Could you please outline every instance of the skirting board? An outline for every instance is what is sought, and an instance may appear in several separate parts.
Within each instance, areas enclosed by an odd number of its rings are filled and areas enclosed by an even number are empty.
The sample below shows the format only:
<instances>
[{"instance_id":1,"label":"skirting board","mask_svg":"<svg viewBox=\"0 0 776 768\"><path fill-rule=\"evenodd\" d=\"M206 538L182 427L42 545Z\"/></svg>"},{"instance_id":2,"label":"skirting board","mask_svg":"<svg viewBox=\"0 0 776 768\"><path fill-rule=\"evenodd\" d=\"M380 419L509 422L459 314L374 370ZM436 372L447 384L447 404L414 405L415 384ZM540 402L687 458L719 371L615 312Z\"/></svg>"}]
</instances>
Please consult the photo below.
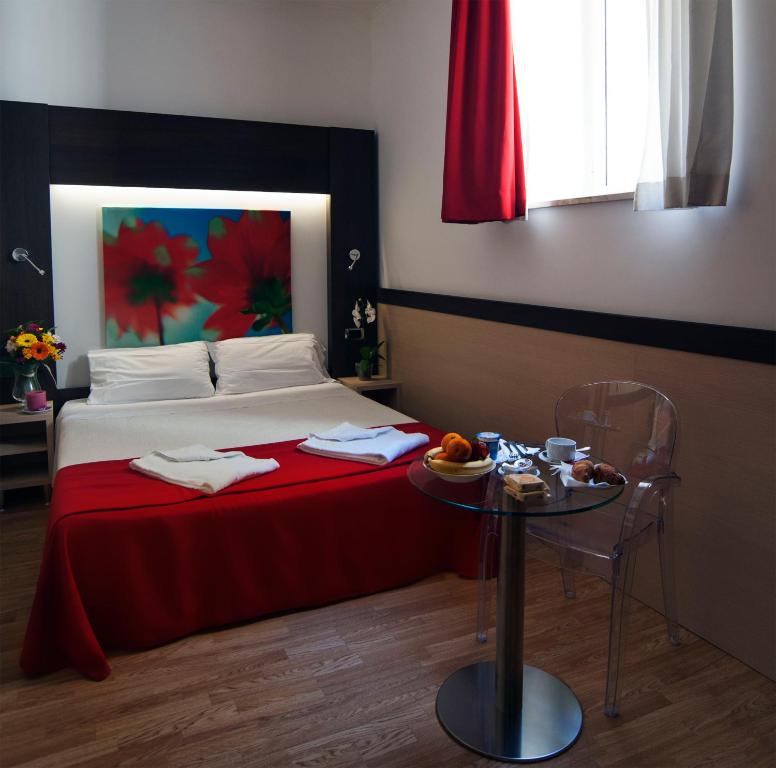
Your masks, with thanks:
<instances>
[{"instance_id":1,"label":"skirting board","mask_svg":"<svg viewBox=\"0 0 776 768\"><path fill-rule=\"evenodd\" d=\"M485 299L382 288L379 292L379 301L386 304L424 310L609 340L761 363L776 365L776 331L615 314L517 303Z\"/></svg>"}]
</instances>

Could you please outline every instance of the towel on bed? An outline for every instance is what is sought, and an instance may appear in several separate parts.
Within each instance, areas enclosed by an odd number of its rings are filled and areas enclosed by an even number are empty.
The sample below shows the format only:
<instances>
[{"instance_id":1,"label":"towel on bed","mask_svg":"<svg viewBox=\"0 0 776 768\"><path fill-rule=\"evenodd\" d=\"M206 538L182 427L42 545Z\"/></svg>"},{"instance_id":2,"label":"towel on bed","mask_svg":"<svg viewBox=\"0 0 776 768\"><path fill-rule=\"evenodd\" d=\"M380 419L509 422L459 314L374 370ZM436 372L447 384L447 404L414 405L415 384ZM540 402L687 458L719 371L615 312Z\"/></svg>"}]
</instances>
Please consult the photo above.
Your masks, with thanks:
<instances>
[{"instance_id":1,"label":"towel on bed","mask_svg":"<svg viewBox=\"0 0 776 768\"><path fill-rule=\"evenodd\" d=\"M333 458L350 460L379 465L387 464L404 454L429 442L428 435L421 433L404 433L392 427L379 428L379 434L365 438L354 438L349 440L337 439L322 439L316 436L312 436L298 446L300 450L317 455Z\"/></svg>"},{"instance_id":2,"label":"towel on bed","mask_svg":"<svg viewBox=\"0 0 776 768\"><path fill-rule=\"evenodd\" d=\"M229 451L219 452L201 445L192 445L174 449L154 451L147 455L131 461L129 465L133 470L157 479L201 491L207 494L214 494L228 486L245 479L273 471L280 466L275 459L255 459L240 451Z\"/></svg>"},{"instance_id":3,"label":"towel on bed","mask_svg":"<svg viewBox=\"0 0 776 768\"><path fill-rule=\"evenodd\" d=\"M176 462L210 461L236 457L245 456L244 452L238 451L218 451L200 444L195 444L172 449L155 450L151 455L155 455Z\"/></svg>"},{"instance_id":4,"label":"towel on bed","mask_svg":"<svg viewBox=\"0 0 776 768\"><path fill-rule=\"evenodd\" d=\"M365 428L356 426L348 422L343 422L336 426L325 431L311 433L310 437L328 441L347 442L353 440L370 439L391 431L393 428L389 426L370 428Z\"/></svg>"}]
</instances>

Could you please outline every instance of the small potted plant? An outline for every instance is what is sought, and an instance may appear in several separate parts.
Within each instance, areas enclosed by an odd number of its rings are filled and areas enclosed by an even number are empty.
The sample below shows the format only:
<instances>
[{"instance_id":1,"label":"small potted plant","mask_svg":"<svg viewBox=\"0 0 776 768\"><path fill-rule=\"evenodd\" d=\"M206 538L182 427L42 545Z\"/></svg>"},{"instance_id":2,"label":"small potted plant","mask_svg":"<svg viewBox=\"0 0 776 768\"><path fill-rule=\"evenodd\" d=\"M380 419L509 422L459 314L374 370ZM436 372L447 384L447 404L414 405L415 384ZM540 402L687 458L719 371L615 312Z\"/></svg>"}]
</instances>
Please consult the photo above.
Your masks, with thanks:
<instances>
[{"instance_id":1,"label":"small potted plant","mask_svg":"<svg viewBox=\"0 0 776 768\"><path fill-rule=\"evenodd\" d=\"M371 379L374 368L378 361L385 359L379 351L385 341L381 341L375 346L364 346L360 348L360 359L355 365L357 375L360 380L367 380Z\"/></svg>"}]
</instances>

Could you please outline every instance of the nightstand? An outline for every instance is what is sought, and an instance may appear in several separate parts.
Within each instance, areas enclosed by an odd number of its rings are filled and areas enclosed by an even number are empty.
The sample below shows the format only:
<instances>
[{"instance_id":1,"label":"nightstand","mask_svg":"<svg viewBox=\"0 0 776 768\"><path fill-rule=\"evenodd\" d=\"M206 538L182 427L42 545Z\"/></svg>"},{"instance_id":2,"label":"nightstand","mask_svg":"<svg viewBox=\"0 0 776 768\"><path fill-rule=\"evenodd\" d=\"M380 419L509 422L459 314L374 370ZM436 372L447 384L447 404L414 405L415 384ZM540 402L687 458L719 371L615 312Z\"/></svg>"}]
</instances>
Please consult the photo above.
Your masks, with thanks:
<instances>
[{"instance_id":1,"label":"nightstand","mask_svg":"<svg viewBox=\"0 0 776 768\"><path fill-rule=\"evenodd\" d=\"M400 393L402 381L385 377L377 377L367 380L362 380L355 376L353 377L342 377L337 379L340 383L361 394L383 404L396 409L400 408Z\"/></svg>"},{"instance_id":2,"label":"nightstand","mask_svg":"<svg viewBox=\"0 0 776 768\"><path fill-rule=\"evenodd\" d=\"M52 402L48 401L48 411L32 414L23 413L19 403L0 405L0 508L6 490L39 486L44 488L45 497L48 502L53 468L54 436L54 422Z\"/></svg>"}]
</instances>

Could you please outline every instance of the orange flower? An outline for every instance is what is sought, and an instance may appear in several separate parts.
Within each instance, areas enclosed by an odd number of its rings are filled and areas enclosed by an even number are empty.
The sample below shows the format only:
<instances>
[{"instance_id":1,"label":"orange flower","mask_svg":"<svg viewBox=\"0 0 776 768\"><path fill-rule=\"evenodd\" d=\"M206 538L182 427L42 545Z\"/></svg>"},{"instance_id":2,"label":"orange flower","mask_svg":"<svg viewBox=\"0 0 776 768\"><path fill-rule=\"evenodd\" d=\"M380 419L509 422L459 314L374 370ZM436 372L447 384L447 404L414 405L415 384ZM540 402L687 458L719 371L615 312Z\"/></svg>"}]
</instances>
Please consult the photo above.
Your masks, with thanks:
<instances>
[{"instance_id":1,"label":"orange flower","mask_svg":"<svg viewBox=\"0 0 776 768\"><path fill-rule=\"evenodd\" d=\"M31 356L35 359L40 361L45 360L49 356L50 352L47 344L41 341L38 341L30 346Z\"/></svg>"}]
</instances>

